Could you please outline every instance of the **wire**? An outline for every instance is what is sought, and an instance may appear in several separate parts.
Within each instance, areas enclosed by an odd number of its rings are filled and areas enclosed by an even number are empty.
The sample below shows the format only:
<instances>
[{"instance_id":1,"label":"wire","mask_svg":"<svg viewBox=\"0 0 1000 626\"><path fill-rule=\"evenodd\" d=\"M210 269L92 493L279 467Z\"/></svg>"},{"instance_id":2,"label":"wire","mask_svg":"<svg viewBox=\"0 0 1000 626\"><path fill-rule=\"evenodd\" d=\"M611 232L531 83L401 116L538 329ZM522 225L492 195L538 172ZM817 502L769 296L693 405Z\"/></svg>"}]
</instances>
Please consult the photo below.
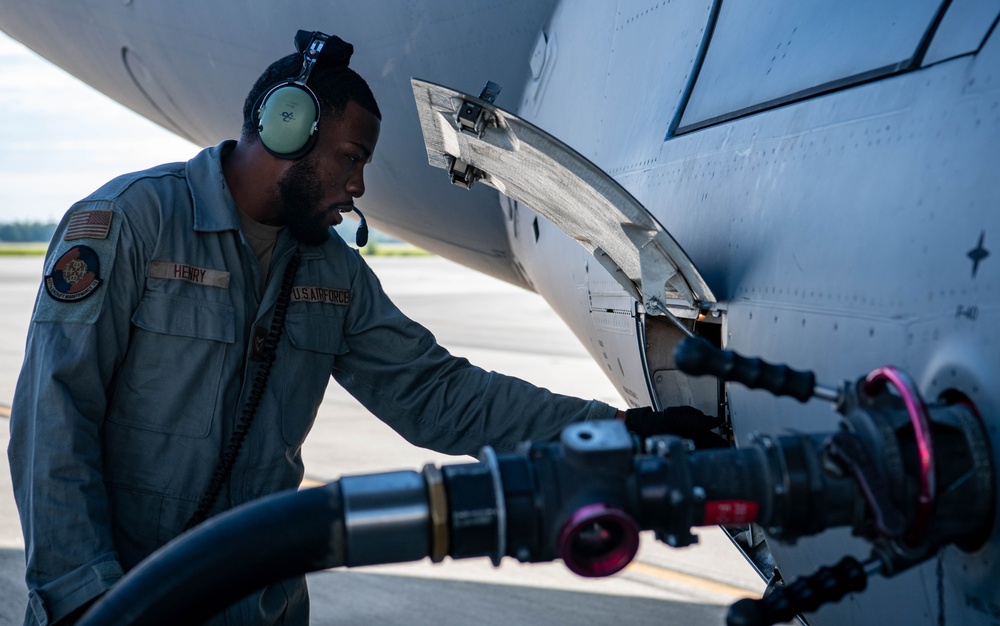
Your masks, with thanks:
<instances>
[{"instance_id":1,"label":"wire","mask_svg":"<svg viewBox=\"0 0 1000 626\"><path fill-rule=\"evenodd\" d=\"M296 248L286 266L282 280L281 290L277 299L269 331L264 343L260 364L254 376L252 388L243 408L243 412L236 426L229 442L216 467L208 487L199 502L198 508L185 525L184 531L189 530L206 520L209 512L217 500L223 486L230 476L234 465L255 416L264 392L276 354L277 346L284 328L287 311L290 301L294 278L300 262L300 251Z\"/></svg>"}]
</instances>

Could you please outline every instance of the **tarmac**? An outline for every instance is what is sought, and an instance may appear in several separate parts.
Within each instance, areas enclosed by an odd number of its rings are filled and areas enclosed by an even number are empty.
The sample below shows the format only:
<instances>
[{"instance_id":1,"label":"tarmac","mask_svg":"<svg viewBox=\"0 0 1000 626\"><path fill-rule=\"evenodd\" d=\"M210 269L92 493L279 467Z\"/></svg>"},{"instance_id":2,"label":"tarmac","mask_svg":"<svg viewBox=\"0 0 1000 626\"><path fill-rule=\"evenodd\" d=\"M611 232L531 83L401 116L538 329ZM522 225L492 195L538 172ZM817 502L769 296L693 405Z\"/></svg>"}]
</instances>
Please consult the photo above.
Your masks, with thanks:
<instances>
[{"instance_id":1,"label":"tarmac","mask_svg":"<svg viewBox=\"0 0 1000 626\"><path fill-rule=\"evenodd\" d=\"M765 585L718 528L698 529L700 543L685 549L671 549L644 533L638 558L619 575L598 579L580 578L558 563L522 564L507 558L496 568L486 559L450 560L434 565L428 561L311 573L312 624L402 624L411 625L488 624L723 624L726 605L742 597L759 597ZM556 392L601 400L620 407L625 405L603 373L540 296L474 272L437 257L376 257L368 259L388 294L406 314L428 327L447 349L483 367L521 378ZM467 457L452 457L412 446L374 417L331 380L315 426L303 448L308 484L326 483L345 475L420 468L427 463L447 464L472 461ZM10 436L4 423L23 356L24 339L41 276L41 257L0 257L0 442L5 450ZM26 599L23 541L13 499L6 454L0 460L0 626L21 624Z\"/></svg>"}]
</instances>

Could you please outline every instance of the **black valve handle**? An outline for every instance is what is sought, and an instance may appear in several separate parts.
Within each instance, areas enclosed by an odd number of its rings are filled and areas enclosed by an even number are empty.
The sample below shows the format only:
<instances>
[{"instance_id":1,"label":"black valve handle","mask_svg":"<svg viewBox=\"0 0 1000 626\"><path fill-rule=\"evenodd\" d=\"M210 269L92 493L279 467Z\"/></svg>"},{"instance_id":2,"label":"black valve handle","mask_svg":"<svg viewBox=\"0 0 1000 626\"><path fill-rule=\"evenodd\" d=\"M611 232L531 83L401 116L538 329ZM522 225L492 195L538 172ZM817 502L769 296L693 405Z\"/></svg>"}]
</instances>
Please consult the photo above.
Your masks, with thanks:
<instances>
[{"instance_id":1,"label":"black valve handle","mask_svg":"<svg viewBox=\"0 0 1000 626\"><path fill-rule=\"evenodd\" d=\"M792 397L804 403L813 396L816 385L814 373L794 370L784 365L771 364L757 358L747 358L730 351L719 350L701 337L689 337L684 339L676 349L674 355L675 362L681 371L694 376L711 375L723 380L737 382L750 388L767 390L776 395Z\"/></svg>"},{"instance_id":2,"label":"black valve handle","mask_svg":"<svg viewBox=\"0 0 1000 626\"><path fill-rule=\"evenodd\" d=\"M727 615L727 626L768 626L792 620L800 613L814 611L824 604L840 600L849 593L865 590L867 582L867 574L862 564L852 557L846 557L832 567L823 567L811 576L799 579L786 587L777 587L768 595L758 600L744 599L732 604Z\"/></svg>"}]
</instances>

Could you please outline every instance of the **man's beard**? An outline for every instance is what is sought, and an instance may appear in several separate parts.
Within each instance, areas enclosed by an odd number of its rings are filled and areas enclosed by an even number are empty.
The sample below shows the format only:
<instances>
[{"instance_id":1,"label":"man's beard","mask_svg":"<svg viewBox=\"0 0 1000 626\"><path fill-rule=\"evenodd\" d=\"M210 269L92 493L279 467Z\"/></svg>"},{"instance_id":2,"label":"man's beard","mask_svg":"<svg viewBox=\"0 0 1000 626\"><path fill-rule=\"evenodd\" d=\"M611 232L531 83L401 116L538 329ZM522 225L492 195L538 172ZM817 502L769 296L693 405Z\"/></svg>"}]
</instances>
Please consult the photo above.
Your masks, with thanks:
<instances>
[{"instance_id":1,"label":"man's beard","mask_svg":"<svg viewBox=\"0 0 1000 626\"><path fill-rule=\"evenodd\" d=\"M293 238L306 245L319 246L330 238L329 228L325 222L326 212L319 207L323 192L317 179L316 170L312 160L307 157L292 165L280 178L278 186L284 210L285 224Z\"/></svg>"}]
</instances>

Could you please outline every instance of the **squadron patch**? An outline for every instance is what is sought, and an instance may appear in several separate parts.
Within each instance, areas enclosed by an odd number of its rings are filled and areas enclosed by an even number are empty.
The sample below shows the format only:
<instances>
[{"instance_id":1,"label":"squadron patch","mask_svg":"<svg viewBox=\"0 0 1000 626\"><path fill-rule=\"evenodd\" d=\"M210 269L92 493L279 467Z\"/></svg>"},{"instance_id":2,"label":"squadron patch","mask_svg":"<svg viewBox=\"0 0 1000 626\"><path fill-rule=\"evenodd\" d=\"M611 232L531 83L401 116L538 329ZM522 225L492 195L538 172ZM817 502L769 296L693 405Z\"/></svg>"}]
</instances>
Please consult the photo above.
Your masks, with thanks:
<instances>
[{"instance_id":1,"label":"squadron patch","mask_svg":"<svg viewBox=\"0 0 1000 626\"><path fill-rule=\"evenodd\" d=\"M291 296L291 302L315 302L345 306L350 305L351 294L351 290L347 289L338 289L314 286L297 286L292 289Z\"/></svg>"},{"instance_id":2,"label":"squadron patch","mask_svg":"<svg viewBox=\"0 0 1000 626\"><path fill-rule=\"evenodd\" d=\"M100 278L100 263L98 255L92 248L82 245L78 245L71 248L56 261L50 274L45 276L45 284L47 292L52 298L64 302L76 302L82 300L90 295L99 287L102 282Z\"/></svg>"}]
</instances>

